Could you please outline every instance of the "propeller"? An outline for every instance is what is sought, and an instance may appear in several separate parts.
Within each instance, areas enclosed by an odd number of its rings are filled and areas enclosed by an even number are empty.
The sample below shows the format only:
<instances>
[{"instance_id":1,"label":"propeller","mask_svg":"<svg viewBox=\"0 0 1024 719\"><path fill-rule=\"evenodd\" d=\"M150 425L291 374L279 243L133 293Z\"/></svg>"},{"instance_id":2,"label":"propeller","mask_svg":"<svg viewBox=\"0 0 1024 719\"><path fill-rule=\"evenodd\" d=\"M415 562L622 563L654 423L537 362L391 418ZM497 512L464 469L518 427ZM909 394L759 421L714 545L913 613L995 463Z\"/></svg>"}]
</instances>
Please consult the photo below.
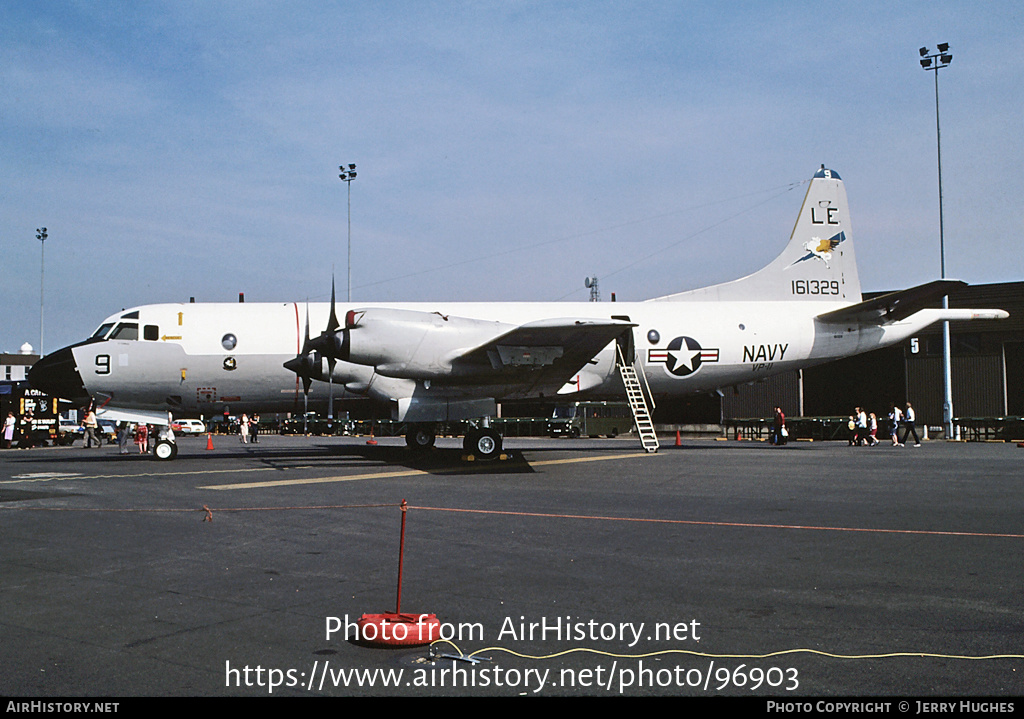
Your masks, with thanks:
<instances>
[{"instance_id":1,"label":"propeller","mask_svg":"<svg viewBox=\"0 0 1024 719\"><path fill-rule=\"evenodd\" d=\"M336 294L335 281L332 275L332 287L330 313L326 329L314 338L310 338L308 301L307 306L304 341L300 354L284 363L284 367L302 377L304 394L307 398L313 379L327 381L329 385L329 413L333 417L333 375L337 360L348 360L350 341L348 328L343 328L338 318L336 307ZM322 359L327 358L328 370L327 378L323 377Z\"/></svg>"},{"instance_id":2,"label":"propeller","mask_svg":"<svg viewBox=\"0 0 1024 719\"><path fill-rule=\"evenodd\" d=\"M336 304L335 279L332 271L332 285L331 306L327 329L324 334L333 338L339 326L336 313ZM335 365L335 357L329 354L327 356L329 373L328 376L329 392L328 415L329 420L333 420L334 414L333 387L333 376ZM333 430L329 422L329 427Z\"/></svg>"},{"instance_id":3,"label":"propeller","mask_svg":"<svg viewBox=\"0 0 1024 719\"><path fill-rule=\"evenodd\" d=\"M332 284L330 313L326 329L315 338L310 338L309 323L309 309L307 301L307 306L304 341L300 354L284 363L284 367L294 372L302 378L304 395L307 405L309 390L314 379L324 381L322 360L326 357L328 366L328 375L326 379L329 385L328 404L328 416L333 419L333 374L338 360L347 360L349 352L349 332L347 328L343 328L338 318L336 306L336 291L335 280L332 274Z\"/></svg>"},{"instance_id":4,"label":"propeller","mask_svg":"<svg viewBox=\"0 0 1024 719\"><path fill-rule=\"evenodd\" d=\"M332 273L332 286L331 303L328 324L324 334L333 337L340 326L336 312L336 302L335 279ZM331 381L333 378L333 373L336 359L332 354L328 354L327 357Z\"/></svg>"},{"instance_id":5,"label":"propeller","mask_svg":"<svg viewBox=\"0 0 1024 719\"><path fill-rule=\"evenodd\" d=\"M304 395L308 398L310 388L315 375L319 374L319 359L311 346L309 323L309 308L307 302L304 340L300 354L284 363L284 367L294 372L302 379Z\"/></svg>"},{"instance_id":6,"label":"propeller","mask_svg":"<svg viewBox=\"0 0 1024 719\"><path fill-rule=\"evenodd\" d=\"M309 348L316 351L327 358L329 367L332 373L337 360L347 361L349 353L349 337L348 328L343 328L338 318L336 310L336 301L335 284L332 277L332 289L330 313L327 327L318 337L311 340Z\"/></svg>"}]
</instances>

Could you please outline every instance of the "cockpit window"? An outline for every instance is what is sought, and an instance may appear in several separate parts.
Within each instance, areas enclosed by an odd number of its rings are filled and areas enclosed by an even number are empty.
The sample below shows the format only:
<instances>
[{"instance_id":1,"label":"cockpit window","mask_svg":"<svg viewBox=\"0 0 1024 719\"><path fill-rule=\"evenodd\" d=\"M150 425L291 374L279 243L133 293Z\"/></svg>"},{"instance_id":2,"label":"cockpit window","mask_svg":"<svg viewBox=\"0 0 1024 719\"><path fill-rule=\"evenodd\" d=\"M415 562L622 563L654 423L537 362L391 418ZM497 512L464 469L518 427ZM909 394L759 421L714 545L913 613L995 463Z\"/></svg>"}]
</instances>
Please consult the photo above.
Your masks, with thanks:
<instances>
[{"instance_id":1,"label":"cockpit window","mask_svg":"<svg viewBox=\"0 0 1024 719\"><path fill-rule=\"evenodd\" d=\"M114 323L105 323L94 332L90 339L101 339L105 337L110 330L114 325Z\"/></svg>"},{"instance_id":2,"label":"cockpit window","mask_svg":"<svg viewBox=\"0 0 1024 719\"><path fill-rule=\"evenodd\" d=\"M120 323L117 327L111 334L108 339L112 340L116 339L121 340L138 340L138 323Z\"/></svg>"}]
</instances>

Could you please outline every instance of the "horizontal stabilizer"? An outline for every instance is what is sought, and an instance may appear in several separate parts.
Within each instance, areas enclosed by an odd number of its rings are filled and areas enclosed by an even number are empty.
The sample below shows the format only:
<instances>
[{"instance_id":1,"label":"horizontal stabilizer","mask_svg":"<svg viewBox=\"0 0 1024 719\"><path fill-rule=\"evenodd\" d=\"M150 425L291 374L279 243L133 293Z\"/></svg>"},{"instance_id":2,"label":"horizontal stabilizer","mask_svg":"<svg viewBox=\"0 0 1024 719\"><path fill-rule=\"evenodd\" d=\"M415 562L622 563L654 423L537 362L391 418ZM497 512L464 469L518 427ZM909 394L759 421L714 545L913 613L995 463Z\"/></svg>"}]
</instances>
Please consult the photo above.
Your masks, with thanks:
<instances>
[{"instance_id":1,"label":"horizontal stabilizer","mask_svg":"<svg viewBox=\"0 0 1024 719\"><path fill-rule=\"evenodd\" d=\"M817 319L828 323L881 324L902 320L953 291L967 286L966 282L955 280L939 280L904 290L890 293L843 308L818 315Z\"/></svg>"}]
</instances>

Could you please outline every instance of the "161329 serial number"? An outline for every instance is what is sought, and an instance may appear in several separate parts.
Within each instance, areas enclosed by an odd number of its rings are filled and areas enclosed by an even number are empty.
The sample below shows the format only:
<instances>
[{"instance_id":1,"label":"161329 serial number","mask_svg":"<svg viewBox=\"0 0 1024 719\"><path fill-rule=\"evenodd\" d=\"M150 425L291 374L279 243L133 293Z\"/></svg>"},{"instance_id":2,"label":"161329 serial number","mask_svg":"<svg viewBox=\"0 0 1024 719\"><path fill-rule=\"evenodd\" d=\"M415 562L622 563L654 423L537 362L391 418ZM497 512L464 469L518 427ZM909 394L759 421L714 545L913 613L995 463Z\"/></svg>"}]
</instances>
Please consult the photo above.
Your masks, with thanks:
<instances>
[{"instance_id":1,"label":"161329 serial number","mask_svg":"<svg viewBox=\"0 0 1024 719\"><path fill-rule=\"evenodd\" d=\"M799 279L791 281L791 291L793 295L834 295L838 296L840 293L840 283L836 280L807 280Z\"/></svg>"}]
</instances>

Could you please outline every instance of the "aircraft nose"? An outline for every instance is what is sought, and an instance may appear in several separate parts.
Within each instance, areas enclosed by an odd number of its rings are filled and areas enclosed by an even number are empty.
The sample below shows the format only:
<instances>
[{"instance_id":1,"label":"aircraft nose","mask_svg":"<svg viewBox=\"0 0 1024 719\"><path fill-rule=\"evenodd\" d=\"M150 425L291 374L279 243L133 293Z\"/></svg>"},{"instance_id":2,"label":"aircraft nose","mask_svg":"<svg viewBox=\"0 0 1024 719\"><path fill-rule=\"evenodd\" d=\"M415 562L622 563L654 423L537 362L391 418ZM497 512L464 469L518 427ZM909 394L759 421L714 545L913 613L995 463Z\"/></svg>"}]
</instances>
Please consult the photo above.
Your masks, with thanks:
<instances>
[{"instance_id":1,"label":"aircraft nose","mask_svg":"<svg viewBox=\"0 0 1024 719\"><path fill-rule=\"evenodd\" d=\"M70 400L87 400L89 396L77 367L71 347L67 347L51 353L37 361L30 370L27 376L29 384L34 388L44 392L48 395Z\"/></svg>"}]
</instances>

